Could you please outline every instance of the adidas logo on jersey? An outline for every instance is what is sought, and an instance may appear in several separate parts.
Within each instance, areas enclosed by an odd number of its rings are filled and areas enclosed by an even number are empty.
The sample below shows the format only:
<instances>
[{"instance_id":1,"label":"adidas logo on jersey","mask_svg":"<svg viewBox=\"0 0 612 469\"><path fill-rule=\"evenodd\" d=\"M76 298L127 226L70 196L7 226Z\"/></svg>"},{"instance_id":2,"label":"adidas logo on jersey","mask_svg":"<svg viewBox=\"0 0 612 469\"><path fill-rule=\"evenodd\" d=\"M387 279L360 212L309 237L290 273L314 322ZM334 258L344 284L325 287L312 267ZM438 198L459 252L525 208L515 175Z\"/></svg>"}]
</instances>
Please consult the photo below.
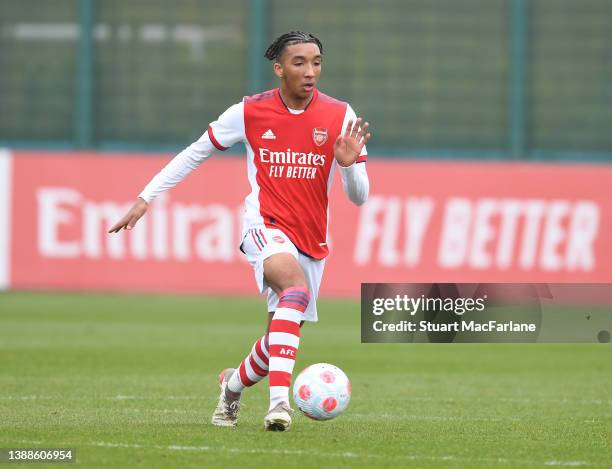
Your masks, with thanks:
<instances>
[{"instance_id":1,"label":"adidas logo on jersey","mask_svg":"<svg viewBox=\"0 0 612 469\"><path fill-rule=\"evenodd\" d=\"M276 139L276 137L274 133L273 133L271 129L269 129L260 137L263 139L267 139L272 140Z\"/></svg>"}]
</instances>

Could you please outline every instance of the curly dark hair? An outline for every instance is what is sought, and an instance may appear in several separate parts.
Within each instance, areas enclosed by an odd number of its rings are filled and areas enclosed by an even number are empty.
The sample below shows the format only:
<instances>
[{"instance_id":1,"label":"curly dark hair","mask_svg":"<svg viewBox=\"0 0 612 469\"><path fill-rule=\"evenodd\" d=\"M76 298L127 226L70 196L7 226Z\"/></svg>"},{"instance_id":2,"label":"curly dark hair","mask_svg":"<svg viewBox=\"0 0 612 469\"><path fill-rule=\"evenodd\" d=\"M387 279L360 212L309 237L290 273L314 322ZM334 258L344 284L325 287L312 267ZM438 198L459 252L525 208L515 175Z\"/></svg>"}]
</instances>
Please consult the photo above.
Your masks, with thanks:
<instances>
[{"instance_id":1,"label":"curly dark hair","mask_svg":"<svg viewBox=\"0 0 612 469\"><path fill-rule=\"evenodd\" d=\"M300 31L292 31L282 35L275 39L265 52L264 56L271 61L275 61L279 58L286 46L301 43L315 43L319 48L322 55L323 53L323 48L320 40L312 34Z\"/></svg>"}]
</instances>

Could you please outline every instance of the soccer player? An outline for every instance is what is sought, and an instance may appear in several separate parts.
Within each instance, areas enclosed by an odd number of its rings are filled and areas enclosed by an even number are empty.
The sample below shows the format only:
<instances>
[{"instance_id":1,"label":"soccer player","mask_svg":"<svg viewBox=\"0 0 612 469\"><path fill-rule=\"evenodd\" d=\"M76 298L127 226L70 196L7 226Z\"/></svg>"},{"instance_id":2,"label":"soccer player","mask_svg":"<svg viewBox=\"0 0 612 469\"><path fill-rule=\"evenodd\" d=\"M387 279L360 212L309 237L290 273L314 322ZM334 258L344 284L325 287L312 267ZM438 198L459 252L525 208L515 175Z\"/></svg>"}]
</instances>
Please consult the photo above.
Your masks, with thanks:
<instances>
[{"instance_id":1,"label":"soccer player","mask_svg":"<svg viewBox=\"0 0 612 469\"><path fill-rule=\"evenodd\" d=\"M238 367L223 370L219 377L221 392L218 404L212 416L212 423L219 426L236 426L239 411L241 391L269 376L270 407L263 424L266 430L289 430L293 411L289 405L289 387L299 344L300 328L304 321L317 321L316 301L327 254L328 195L335 167L339 167L344 190L352 202L360 206L367 200L369 183L365 167L367 156L365 145L370 138L368 123L357 117L350 105L319 92L316 87L321 71L323 49L320 40L311 34L297 31L281 35L267 49L265 57L272 61L274 71L280 82L279 88L249 97L230 107L210 126L200 139L181 152L150 181L128 213L108 231L116 233L123 229L130 230L145 213L148 205L156 196L180 182L216 150L223 151L240 141L245 144L247 152L247 172L252 192L246 197L241 249L253 268L259 291L267 294L269 318L266 334L255 342L250 352Z\"/></svg>"}]
</instances>

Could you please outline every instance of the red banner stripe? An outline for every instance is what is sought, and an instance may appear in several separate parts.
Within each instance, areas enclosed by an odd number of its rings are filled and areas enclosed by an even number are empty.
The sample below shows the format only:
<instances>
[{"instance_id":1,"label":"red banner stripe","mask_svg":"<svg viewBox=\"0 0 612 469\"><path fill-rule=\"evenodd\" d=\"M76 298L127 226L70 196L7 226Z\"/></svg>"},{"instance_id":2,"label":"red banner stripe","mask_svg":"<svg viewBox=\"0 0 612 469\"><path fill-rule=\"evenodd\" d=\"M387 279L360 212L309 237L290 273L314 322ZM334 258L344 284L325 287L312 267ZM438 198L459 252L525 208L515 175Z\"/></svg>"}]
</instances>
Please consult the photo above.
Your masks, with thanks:
<instances>
[{"instance_id":1,"label":"red banner stripe","mask_svg":"<svg viewBox=\"0 0 612 469\"><path fill-rule=\"evenodd\" d=\"M372 186L368 202L357 209L346 197L340 184L333 184L329 204L335 208L329 238L344 240L337 244L326 266L319 297L359 298L361 283L381 281L392 283L451 283L612 283L612 166L586 163L448 162L381 160L366 162L370 181L386 181ZM14 290L40 290L257 295L253 272L235 245L243 231L236 215L250 189L247 178L236 178L228 185L227 174L245 174L245 158L213 159L151 206L151 211L132 231L106 235L108 208L122 213L136 191L145 186L172 155L108 154L96 152L59 152L10 150L10 184L0 190L8 195L10 216L0 221L0 233L11 242L0 247L1 283ZM226 222L215 227L204 220L190 222L185 207L193 207L199 214L219 213ZM113 191L109 193L107 180L113 180ZM186 237L181 241L172 234L179 232ZM270 234L262 228L266 241Z\"/></svg>"}]
</instances>

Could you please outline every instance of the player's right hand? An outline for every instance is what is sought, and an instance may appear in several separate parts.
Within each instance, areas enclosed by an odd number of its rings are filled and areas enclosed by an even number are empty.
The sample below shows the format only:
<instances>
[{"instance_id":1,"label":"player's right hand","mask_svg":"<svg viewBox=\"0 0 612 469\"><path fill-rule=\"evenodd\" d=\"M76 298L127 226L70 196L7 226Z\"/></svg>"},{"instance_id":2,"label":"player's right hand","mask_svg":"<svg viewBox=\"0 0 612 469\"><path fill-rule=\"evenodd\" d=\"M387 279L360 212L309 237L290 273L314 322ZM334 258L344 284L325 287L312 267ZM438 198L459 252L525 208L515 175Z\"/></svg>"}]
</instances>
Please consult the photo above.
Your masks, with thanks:
<instances>
[{"instance_id":1,"label":"player's right hand","mask_svg":"<svg viewBox=\"0 0 612 469\"><path fill-rule=\"evenodd\" d=\"M131 230L139 219L147 212L148 203L143 199L139 197L132 207L124 217L118 222L109 229L108 233L117 233L123 229Z\"/></svg>"}]
</instances>

